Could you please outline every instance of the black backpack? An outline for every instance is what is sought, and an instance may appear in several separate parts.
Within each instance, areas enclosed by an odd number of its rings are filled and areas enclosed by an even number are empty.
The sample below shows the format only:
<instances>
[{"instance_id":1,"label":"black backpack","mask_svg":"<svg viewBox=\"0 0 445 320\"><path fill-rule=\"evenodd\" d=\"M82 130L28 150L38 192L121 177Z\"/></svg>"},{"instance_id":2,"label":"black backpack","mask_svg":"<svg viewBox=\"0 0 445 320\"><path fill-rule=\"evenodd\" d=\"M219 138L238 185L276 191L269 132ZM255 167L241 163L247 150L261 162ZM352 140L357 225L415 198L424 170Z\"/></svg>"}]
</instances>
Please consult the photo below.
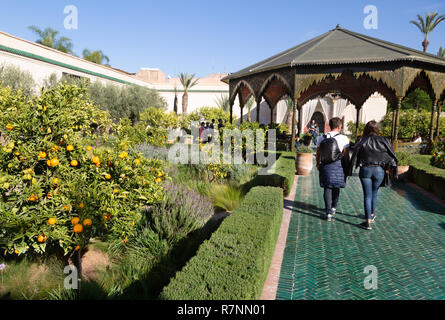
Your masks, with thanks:
<instances>
[{"instance_id":1,"label":"black backpack","mask_svg":"<svg viewBox=\"0 0 445 320\"><path fill-rule=\"evenodd\" d=\"M320 162L323 164L328 164L342 159L343 158L343 154L340 150L337 142L338 141L334 138L340 134L339 132L337 135L328 138L326 134L322 136L324 137L324 139L319 145L319 152Z\"/></svg>"}]
</instances>

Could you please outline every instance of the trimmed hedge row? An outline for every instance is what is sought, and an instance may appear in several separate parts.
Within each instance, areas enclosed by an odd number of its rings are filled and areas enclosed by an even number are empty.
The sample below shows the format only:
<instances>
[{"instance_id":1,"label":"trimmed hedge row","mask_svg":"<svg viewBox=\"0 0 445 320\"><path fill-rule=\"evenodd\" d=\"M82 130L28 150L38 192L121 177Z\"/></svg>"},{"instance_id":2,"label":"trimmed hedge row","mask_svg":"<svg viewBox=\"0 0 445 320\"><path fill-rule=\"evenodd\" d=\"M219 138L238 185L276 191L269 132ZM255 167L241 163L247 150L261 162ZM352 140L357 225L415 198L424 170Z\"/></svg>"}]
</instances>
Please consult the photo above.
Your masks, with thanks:
<instances>
[{"instance_id":1,"label":"trimmed hedge row","mask_svg":"<svg viewBox=\"0 0 445 320\"><path fill-rule=\"evenodd\" d=\"M176 300L236 300L259 299L267 275L279 232L283 213L283 194L281 188L269 187L254 187L245 197L238 208L222 222L218 230L213 233L210 239L203 243L197 253L164 289L160 296L161 299Z\"/></svg>"},{"instance_id":2,"label":"trimmed hedge row","mask_svg":"<svg viewBox=\"0 0 445 320\"><path fill-rule=\"evenodd\" d=\"M445 200L445 170L438 168L434 167L429 163L431 156L418 156L410 161L409 177L412 181L421 187L427 190L433 192L437 196L444 200Z\"/></svg>"},{"instance_id":3,"label":"trimmed hedge row","mask_svg":"<svg viewBox=\"0 0 445 320\"><path fill-rule=\"evenodd\" d=\"M280 157L276 160L275 167L275 171L273 168L268 171L269 175L258 175L253 179L244 185L243 188L247 191L256 186L268 186L279 187L283 189L285 197L287 196L292 188L294 180L296 169L296 152L277 152L277 156Z\"/></svg>"}]
</instances>

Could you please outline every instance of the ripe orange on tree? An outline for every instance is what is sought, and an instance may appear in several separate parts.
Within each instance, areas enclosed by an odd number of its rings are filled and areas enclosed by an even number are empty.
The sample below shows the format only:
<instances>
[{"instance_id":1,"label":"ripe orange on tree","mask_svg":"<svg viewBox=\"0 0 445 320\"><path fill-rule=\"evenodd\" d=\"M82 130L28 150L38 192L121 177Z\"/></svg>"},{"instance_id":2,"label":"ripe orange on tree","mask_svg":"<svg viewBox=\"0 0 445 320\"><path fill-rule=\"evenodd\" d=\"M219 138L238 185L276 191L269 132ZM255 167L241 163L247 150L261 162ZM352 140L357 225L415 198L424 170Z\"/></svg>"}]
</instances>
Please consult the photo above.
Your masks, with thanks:
<instances>
[{"instance_id":1,"label":"ripe orange on tree","mask_svg":"<svg viewBox=\"0 0 445 320\"><path fill-rule=\"evenodd\" d=\"M46 241L47 239L47 238L44 234L40 234L37 239L38 242L42 243Z\"/></svg>"},{"instance_id":2,"label":"ripe orange on tree","mask_svg":"<svg viewBox=\"0 0 445 320\"><path fill-rule=\"evenodd\" d=\"M110 174L106 174L105 177L105 179L109 180L110 178L111 180L111 175Z\"/></svg>"},{"instance_id":3,"label":"ripe orange on tree","mask_svg":"<svg viewBox=\"0 0 445 320\"><path fill-rule=\"evenodd\" d=\"M72 217L71 223L74 225L78 224L80 222L80 218L78 217L74 217L73 219Z\"/></svg>"},{"instance_id":4,"label":"ripe orange on tree","mask_svg":"<svg viewBox=\"0 0 445 320\"><path fill-rule=\"evenodd\" d=\"M6 126L6 129L10 130L14 129L14 126L13 125L8 123Z\"/></svg>"},{"instance_id":5,"label":"ripe orange on tree","mask_svg":"<svg viewBox=\"0 0 445 320\"><path fill-rule=\"evenodd\" d=\"M91 146L87 146L86 149L87 151L91 151L92 149L92 147Z\"/></svg>"},{"instance_id":6,"label":"ripe orange on tree","mask_svg":"<svg viewBox=\"0 0 445 320\"><path fill-rule=\"evenodd\" d=\"M101 161L100 160L98 156L93 156L92 158L92 162L96 164L97 164Z\"/></svg>"},{"instance_id":7,"label":"ripe orange on tree","mask_svg":"<svg viewBox=\"0 0 445 320\"><path fill-rule=\"evenodd\" d=\"M46 152L42 151L40 151L39 154L39 158L41 159L45 159L47 155Z\"/></svg>"},{"instance_id":8,"label":"ripe orange on tree","mask_svg":"<svg viewBox=\"0 0 445 320\"><path fill-rule=\"evenodd\" d=\"M70 152L74 150L74 146L72 145L68 145L66 148L66 150Z\"/></svg>"},{"instance_id":9,"label":"ripe orange on tree","mask_svg":"<svg viewBox=\"0 0 445 320\"><path fill-rule=\"evenodd\" d=\"M92 220L88 218L84 220L83 223L84 226L91 226L92 224Z\"/></svg>"},{"instance_id":10,"label":"ripe orange on tree","mask_svg":"<svg viewBox=\"0 0 445 320\"><path fill-rule=\"evenodd\" d=\"M55 225L57 221L56 218L52 217L53 218L48 219L48 224L51 225Z\"/></svg>"},{"instance_id":11,"label":"ripe orange on tree","mask_svg":"<svg viewBox=\"0 0 445 320\"><path fill-rule=\"evenodd\" d=\"M78 166L78 161L74 159L70 162L70 164L71 166L76 167Z\"/></svg>"},{"instance_id":12,"label":"ripe orange on tree","mask_svg":"<svg viewBox=\"0 0 445 320\"><path fill-rule=\"evenodd\" d=\"M75 224L73 228L74 233L81 233L83 230L83 226L80 224Z\"/></svg>"}]
</instances>

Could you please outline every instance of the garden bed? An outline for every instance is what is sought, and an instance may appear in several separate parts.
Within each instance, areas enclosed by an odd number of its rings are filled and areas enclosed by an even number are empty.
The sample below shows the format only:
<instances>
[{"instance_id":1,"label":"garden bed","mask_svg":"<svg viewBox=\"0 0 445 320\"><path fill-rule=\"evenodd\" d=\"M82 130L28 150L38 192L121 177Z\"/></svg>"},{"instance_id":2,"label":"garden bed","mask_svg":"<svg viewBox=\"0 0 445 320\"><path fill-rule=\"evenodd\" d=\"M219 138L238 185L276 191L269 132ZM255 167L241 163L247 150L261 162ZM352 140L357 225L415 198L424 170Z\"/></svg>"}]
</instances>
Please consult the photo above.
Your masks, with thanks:
<instances>
[{"instance_id":1,"label":"garden bed","mask_svg":"<svg viewBox=\"0 0 445 320\"><path fill-rule=\"evenodd\" d=\"M445 170L432 166L430 163L431 156L425 155L426 156L420 155L422 156L416 156L411 159L409 172L409 176L410 180L426 190L430 191L440 198L445 200Z\"/></svg>"},{"instance_id":2,"label":"garden bed","mask_svg":"<svg viewBox=\"0 0 445 320\"><path fill-rule=\"evenodd\" d=\"M215 300L226 299L230 300L253 299L259 299L269 268L281 223L283 211L283 200L282 189L271 187L254 187L246 196L240 205L229 217L224 220L218 230L214 232L210 239L202 244L197 253L164 289L161 294L161 299L176 299L195 300L211 299Z\"/></svg>"}]
</instances>

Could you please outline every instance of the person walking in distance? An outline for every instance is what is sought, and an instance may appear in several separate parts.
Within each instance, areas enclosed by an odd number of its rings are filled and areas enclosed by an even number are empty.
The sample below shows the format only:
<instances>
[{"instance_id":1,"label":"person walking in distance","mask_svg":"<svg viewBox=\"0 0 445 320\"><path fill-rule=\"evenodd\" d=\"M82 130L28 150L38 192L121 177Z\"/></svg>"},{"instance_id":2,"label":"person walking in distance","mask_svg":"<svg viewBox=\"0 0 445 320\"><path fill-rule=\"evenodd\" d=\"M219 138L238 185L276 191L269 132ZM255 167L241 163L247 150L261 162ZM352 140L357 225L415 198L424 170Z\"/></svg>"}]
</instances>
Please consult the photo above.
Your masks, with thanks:
<instances>
[{"instance_id":1,"label":"person walking in distance","mask_svg":"<svg viewBox=\"0 0 445 320\"><path fill-rule=\"evenodd\" d=\"M358 226L367 230L372 230L371 223L375 221L376 215L377 199L378 191L381 186L388 186L390 182L388 171L392 170L395 177L397 174L397 168L398 162L390 141L386 138L379 135L380 133L378 125L376 121L370 121L365 126L363 135L354 148L354 150L348 171L348 176L352 176L353 167L360 167L359 175L363 190L364 200L365 221Z\"/></svg>"},{"instance_id":2,"label":"person walking in distance","mask_svg":"<svg viewBox=\"0 0 445 320\"><path fill-rule=\"evenodd\" d=\"M319 182L321 187L324 188L324 198L326 213L326 219L333 222L340 194L340 189L346 187L346 172L349 162L349 150L350 144L349 140L345 135L341 134L342 126L342 122L340 118L336 117L330 120L329 124L331 131L319 137L317 142L316 163L319 174Z\"/></svg>"}]
</instances>

